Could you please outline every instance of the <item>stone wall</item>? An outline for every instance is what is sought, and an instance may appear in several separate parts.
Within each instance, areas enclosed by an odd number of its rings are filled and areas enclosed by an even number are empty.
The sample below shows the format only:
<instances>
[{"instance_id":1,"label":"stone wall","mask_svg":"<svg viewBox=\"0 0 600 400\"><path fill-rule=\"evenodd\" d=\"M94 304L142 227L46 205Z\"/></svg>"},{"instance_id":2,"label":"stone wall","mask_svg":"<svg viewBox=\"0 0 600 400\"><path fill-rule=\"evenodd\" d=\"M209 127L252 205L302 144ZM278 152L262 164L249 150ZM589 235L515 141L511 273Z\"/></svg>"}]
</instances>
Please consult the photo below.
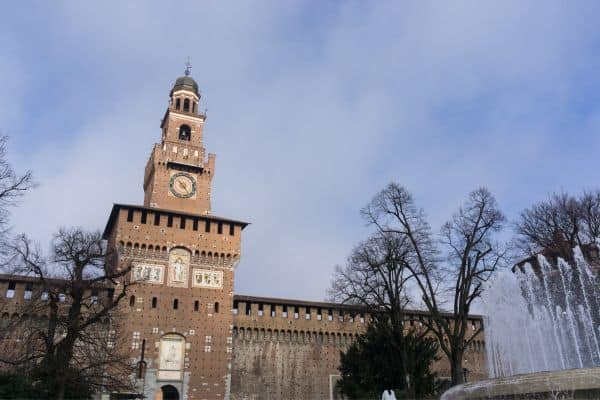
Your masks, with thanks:
<instances>
[{"instance_id":1,"label":"stone wall","mask_svg":"<svg viewBox=\"0 0 600 400\"><path fill-rule=\"evenodd\" d=\"M290 399L330 399L331 381L336 379L339 356L342 346L333 344L319 343L305 343L291 342L286 339L281 340L243 339L238 335L234 341L234 354L231 386L232 400L245 399L263 399L267 400Z\"/></svg>"},{"instance_id":2,"label":"stone wall","mask_svg":"<svg viewBox=\"0 0 600 400\"><path fill-rule=\"evenodd\" d=\"M320 399L338 399L333 389L339 376L338 368L340 352L345 350L364 330L369 321L369 316L362 313L360 308L343 306L339 304L265 298L235 295L233 307L233 352L231 372L231 400ZM470 347L465 357L464 366L469 369L469 381L487 378L486 367L485 346L482 334ZM422 320L428 316L425 312L415 311L408 315L407 328L422 326ZM440 354L440 360L433 365L440 377L448 377L450 373L449 366L444 356ZM480 317L475 317L470 321L475 329L482 323Z\"/></svg>"}]
</instances>

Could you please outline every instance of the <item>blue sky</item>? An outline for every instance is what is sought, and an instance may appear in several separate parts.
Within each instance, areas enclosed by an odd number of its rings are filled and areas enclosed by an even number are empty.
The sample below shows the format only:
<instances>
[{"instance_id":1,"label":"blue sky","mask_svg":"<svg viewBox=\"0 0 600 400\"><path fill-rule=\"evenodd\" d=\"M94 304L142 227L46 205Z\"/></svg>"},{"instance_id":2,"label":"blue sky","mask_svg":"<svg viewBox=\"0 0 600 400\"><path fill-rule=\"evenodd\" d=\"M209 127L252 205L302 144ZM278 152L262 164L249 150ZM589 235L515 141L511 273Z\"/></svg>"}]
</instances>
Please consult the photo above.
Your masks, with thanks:
<instances>
[{"instance_id":1,"label":"blue sky","mask_svg":"<svg viewBox=\"0 0 600 400\"><path fill-rule=\"evenodd\" d=\"M141 203L143 169L153 143L160 139L159 123L167 104L168 93L189 55L208 113L205 137L206 149L217 154L213 196L213 213L253 222L245 232L242 261L237 269L237 293L322 300L335 264L342 264L354 244L368 235L358 211L392 179L408 187L428 214L436 231L474 188L488 186L509 218L554 190L575 192L598 188L597 170L600 145L600 3L594 2L465 2L184 2L34 2L4 4L0 18L0 130L11 137L10 156L17 170L31 169L40 184L13 213L14 231L27 232L45 246L59 226L78 225L102 230L113 202Z\"/></svg>"}]
</instances>

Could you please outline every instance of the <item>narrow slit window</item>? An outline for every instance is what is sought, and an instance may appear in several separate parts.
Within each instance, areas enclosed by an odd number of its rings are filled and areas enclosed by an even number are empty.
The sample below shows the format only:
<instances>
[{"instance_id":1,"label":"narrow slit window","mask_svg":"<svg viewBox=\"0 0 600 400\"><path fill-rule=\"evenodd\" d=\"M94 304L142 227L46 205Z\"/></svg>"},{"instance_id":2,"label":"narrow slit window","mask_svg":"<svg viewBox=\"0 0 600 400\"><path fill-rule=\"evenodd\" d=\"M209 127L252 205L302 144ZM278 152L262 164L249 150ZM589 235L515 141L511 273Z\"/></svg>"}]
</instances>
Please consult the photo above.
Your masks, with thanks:
<instances>
[{"instance_id":1,"label":"narrow slit window","mask_svg":"<svg viewBox=\"0 0 600 400\"><path fill-rule=\"evenodd\" d=\"M211 224L210 221L206 221L205 224L205 232L210 233L211 228Z\"/></svg>"},{"instance_id":2,"label":"narrow slit window","mask_svg":"<svg viewBox=\"0 0 600 400\"><path fill-rule=\"evenodd\" d=\"M178 303L179 305L178 299L174 299L173 302L173 309L177 310L178 308Z\"/></svg>"},{"instance_id":3,"label":"narrow slit window","mask_svg":"<svg viewBox=\"0 0 600 400\"><path fill-rule=\"evenodd\" d=\"M180 217L180 229L185 229L186 227L186 218L184 217Z\"/></svg>"},{"instance_id":4,"label":"narrow slit window","mask_svg":"<svg viewBox=\"0 0 600 400\"><path fill-rule=\"evenodd\" d=\"M135 305L135 296L133 295L131 296L130 297L129 302L129 306L132 307Z\"/></svg>"},{"instance_id":5,"label":"narrow slit window","mask_svg":"<svg viewBox=\"0 0 600 400\"><path fill-rule=\"evenodd\" d=\"M133 222L134 211L133 209L129 209L128 211L127 218L127 222Z\"/></svg>"},{"instance_id":6,"label":"narrow slit window","mask_svg":"<svg viewBox=\"0 0 600 400\"><path fill-rule=\"evenodd\" d=\"M147 212L145 209L143 212L142 210L141 219L141 224L146 224L147 222Z\"/></svg>"},{"instance_id":7,"label":"narrow slit window","mask_svg":"<svg viewBox=\"0 0 600 400\"><path fill-rule=\"evenodd\" d=\"M193 221L193 230L196 231L198 230L198 220L196 217Z\"/></svg>"},{"instance_id":8,"label":"narrow slit window","mask_svg":"<svg viewBox=\"0 0 600 400\"><path fill-rule=\"evenodd\" d=\"M160 215L159 213L155 213L154 216L154 225L158 226L159 224L160 226Z\"/></svg>"},{"instance_id":9,"label":"narrow slit window","mask_svg":"<svg viewBox=\"0 0 600 400\"><path fill-rule=\"evenodd\" d=\"M216 302L214 305L214 309L215 313L219 313L219 302Z\"/></svg>"},{"instance_id":10,"label":"narrow slit window","mask_svg":"<svg viewBox=\"0 0 600 400\"><path fill-rule=\"evenodd\" d=\"M194 303L194 311L198 312L199 310L199 308L200 304L198 300L197 299Z\"/></svg>"},{"instance_id":11,"label":"narrow slit window","mask_svg":"<svg viewBox=\"0 0 600 400\"><path fill-rule=\"evenodd\" d=\"M152 299L151 306L153 308L157 308L157 297L153 297Z\"/></svg>"},{"instance_id":12,"label":"narrow slit window","mask_svg":"<svg viewBox=\"0 0 600 400\"><path fill-rule=\"evenodd\" d=\"M234 224L230 224L229 229L229 234L230 236L234 236L235 230L235 226Z\"/></svg>"},{"instance_id":13,"label":"narrow slit window","mask_svg":"<svg viewBox=\"0 0 600 400\"><path fill-rule=\"evenodd\" d=\"M222 234L223 228L222 230L223 226L222 222L219 222L218 225L217 232L218 234Z\"/></svg>"},{"instance_id":14,"label":"narrow slit window","mask_svg":"<svg viewBox=\"0 0 600 400\"><path fill-rule=\"evenodd\" d=\"M168 227L172 227L173 225L173 216L171 215L168 216L167 225Z\"/></svg>"}]
</instances>

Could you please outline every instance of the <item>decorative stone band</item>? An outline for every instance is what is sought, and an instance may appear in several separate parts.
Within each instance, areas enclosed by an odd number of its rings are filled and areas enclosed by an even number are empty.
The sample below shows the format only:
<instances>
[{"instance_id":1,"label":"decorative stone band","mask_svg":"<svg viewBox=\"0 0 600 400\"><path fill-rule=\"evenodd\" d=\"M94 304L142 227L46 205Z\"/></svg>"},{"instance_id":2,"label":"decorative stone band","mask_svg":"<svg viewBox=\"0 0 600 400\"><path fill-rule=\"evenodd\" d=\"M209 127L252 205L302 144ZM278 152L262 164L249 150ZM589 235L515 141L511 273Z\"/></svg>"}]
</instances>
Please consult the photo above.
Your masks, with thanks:
<instances>
[{"instance_id":1,"label":"decorative stone band","mask_svg":"<svg viewBox=\"0 0 600 400\"><path fill-rule=\"evenodd\" d=\"M587 368L585 369L576 369L509 376L459 385L447 391L442 395L441 400L515 399L530 399L534 398L547 399L567 398L572 399L600 399L600 368Z\"/></svg>"}]
</instances>

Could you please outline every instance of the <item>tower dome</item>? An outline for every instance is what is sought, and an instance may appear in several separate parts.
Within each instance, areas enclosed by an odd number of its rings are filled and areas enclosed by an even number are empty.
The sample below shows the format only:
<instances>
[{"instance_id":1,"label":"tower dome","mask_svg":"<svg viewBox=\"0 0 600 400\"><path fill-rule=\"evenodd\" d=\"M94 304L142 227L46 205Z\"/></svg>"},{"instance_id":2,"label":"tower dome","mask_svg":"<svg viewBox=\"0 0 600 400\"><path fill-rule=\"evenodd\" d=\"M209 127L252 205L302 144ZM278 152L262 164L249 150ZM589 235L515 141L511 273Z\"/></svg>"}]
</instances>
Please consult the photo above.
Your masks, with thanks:
<instances>
[{"instance_id":1,"label":"tower dome","mask_svg":"<svg viewBox=\"0 0 600 400\"><path fill-rule=\"evenodd\" d=\"M171 94L176 91L181 90L188 90L194 92L199 97L199 91L197 82L192 78L187 75L177 78L177 79L172 89Z\"/></svg>"},{"instance_id":2,"label":"tower dome","mask_svg":"<svg viewBox=\"0 0 600 400\"><path fill-rule=\"evenodd\" d=\"M193 92L199 98L200 96L197 82L192 78L190 76L190 72L192 66L188 59L186 63L186 68L183 76L179 77L176 81L171 91L171 96L175 91L184 90L188 90Z\"/></svg>"}]
</instances>

